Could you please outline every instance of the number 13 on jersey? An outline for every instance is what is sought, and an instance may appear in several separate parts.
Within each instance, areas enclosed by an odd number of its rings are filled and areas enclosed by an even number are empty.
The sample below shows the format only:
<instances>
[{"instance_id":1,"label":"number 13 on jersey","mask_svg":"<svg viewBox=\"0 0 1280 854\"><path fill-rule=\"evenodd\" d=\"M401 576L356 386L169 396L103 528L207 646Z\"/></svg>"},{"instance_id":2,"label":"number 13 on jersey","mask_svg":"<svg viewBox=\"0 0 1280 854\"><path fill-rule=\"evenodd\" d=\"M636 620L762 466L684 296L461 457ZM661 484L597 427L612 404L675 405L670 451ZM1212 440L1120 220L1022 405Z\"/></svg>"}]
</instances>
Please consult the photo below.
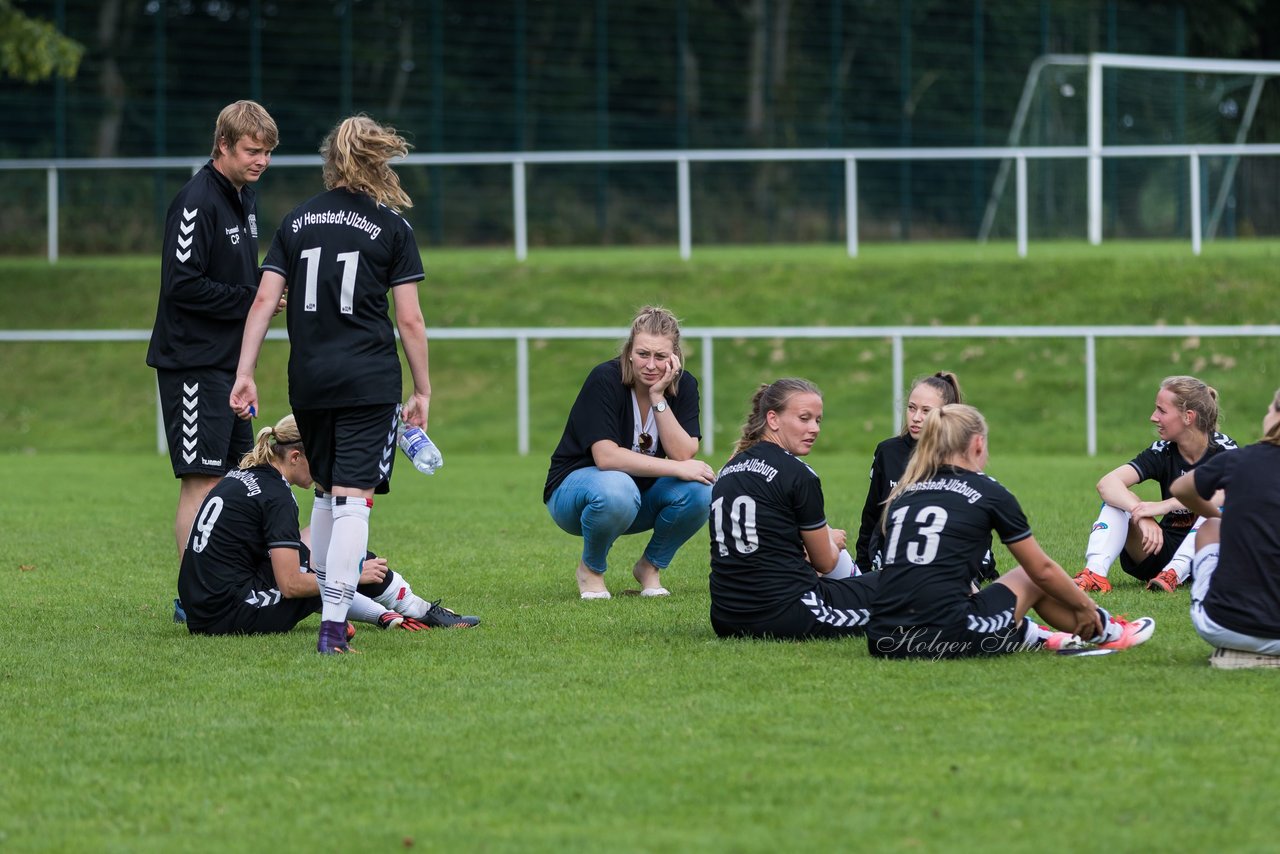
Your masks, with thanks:
<instances>
[{"instance_id":1,"label":"number 13 on jersey","mask_svg":"<svg viewBox=\"0 0 1280 854\"><path fill-rule=\"evenodd\" d=\"M937 554L941 533L948 519L947 510L937 506L927 506L920 509L913 520L918 527L915 533L919 539L909 537L906 547L905 556L908 561L915 564L927 564L932 562ZM892 527L883 561L887 564L893 562L908 512L910 508L902 507L891 514Z\"/></svg>"}]
</instances>

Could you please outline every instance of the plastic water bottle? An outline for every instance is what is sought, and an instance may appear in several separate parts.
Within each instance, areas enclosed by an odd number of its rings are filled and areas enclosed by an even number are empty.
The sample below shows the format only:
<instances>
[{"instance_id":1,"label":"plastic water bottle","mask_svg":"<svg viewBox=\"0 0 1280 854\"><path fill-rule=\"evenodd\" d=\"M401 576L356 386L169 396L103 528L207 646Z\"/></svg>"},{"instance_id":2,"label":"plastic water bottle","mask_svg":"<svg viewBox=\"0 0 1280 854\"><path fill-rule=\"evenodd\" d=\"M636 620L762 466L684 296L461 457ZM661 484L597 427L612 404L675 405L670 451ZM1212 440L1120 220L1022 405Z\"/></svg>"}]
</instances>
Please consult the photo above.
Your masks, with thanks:
<instances>
[{"instance_id":1,"label":"plastic water bottle","mask_svg":"<svg viewBox=\"0 0 1280 854\"><path fill-rule=\"evenodd\" d=\"M417 470L425 474L430 475L443 465L443 457L437 446L433 443L422 428L401 423L399 432L398 445L405 455L410 459Z\"/></svg>"}]
</instances>

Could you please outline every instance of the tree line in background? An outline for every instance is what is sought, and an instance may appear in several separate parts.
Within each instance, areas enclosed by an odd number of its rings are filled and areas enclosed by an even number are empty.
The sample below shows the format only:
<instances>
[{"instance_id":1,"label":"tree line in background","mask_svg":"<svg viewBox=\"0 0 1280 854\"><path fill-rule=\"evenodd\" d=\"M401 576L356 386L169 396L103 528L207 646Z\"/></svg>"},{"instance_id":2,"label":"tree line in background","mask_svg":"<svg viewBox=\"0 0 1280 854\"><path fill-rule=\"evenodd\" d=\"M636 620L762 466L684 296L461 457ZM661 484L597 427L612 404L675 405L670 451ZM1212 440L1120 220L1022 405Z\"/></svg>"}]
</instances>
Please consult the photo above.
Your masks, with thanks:
<instances>
[{"instance_id":1,"label":"tree line in background","mask_svg":"<svg viewBox=\"0 0 1280 854\"><path fill-rule=\"evenodd\" d=\"M418 151L477 151L1003 145L1029 65L1040 54L1103 51L1167 55L1267 58L1280 46L1279 0L1137 2L1133 0L497 0L325 0L0 0L0 91L8 117L0 131L0 157L101 157L197 154L206 148L214 114L227 101L249 96L266 104L282 127L281 153L310 153L335 119L361 109L408 131ZM702 169L698 189L709 196L742 194L731 218L703 239L833 238L841 228L839 168L768 165ZM971 235L991 183L992 163L965 169L908 163L869 177L865 190L877 209L894 211L882 235L907 238L912 230ZM643 170L577 170L555 205L561 219L579 214L605 241L637 229L654 200L669 207L670 189ZM433 238L449 240L445 209L467 226L467 241L506 240L503 191L478 186L488 178L437 171L422 179ZM582 240L577 226L535 220L531 238ZM1280 136L1280 109L1259 110L1256 137ZM458 195L494 208L455 211ZM1036 177L1046 185L1076 179L1046 170ZM649 235L671 227L666 216ZM1059 190L1054 206L1072 194Z\"/></svg>"}]
</instances>

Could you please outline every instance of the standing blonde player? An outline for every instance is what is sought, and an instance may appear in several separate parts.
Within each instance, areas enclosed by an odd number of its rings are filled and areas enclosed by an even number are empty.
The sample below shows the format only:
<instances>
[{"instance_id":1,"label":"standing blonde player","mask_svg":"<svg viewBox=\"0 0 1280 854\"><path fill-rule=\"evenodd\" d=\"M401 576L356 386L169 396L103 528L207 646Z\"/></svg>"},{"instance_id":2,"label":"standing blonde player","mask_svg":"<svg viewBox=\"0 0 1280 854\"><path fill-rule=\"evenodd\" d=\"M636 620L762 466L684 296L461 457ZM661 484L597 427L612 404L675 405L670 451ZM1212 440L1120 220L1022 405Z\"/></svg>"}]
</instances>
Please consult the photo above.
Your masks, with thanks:
<instances>
[{"instance_id":1,"label":"standing blonde player","mask_svg":"<svg viewBox=\"0 0 1280 854\"><path fill-rule=\"evenodd\" d=\"M259 293L247 320L231 407L244 418L256 409L255 366L274 306L289 284L293 289L287 315L290 343L289 398L309 459L317 493L311 514L312 567L322 582L324 604L317 650L323 654L347 652L345 624L367 546L374 494L389 491L398 420L426 428L431 390L425 325L416 288L425 275L413 231L399 211L412 205L389 161L407 154L408 145L394 130L360 114L344 120L329 133L321 147L326 190L285 215L264 263ZM401 367L389 312L388 293L394 300L396 323L413 380L413 393L401 410Z\"/></svg>"}]
</instances>

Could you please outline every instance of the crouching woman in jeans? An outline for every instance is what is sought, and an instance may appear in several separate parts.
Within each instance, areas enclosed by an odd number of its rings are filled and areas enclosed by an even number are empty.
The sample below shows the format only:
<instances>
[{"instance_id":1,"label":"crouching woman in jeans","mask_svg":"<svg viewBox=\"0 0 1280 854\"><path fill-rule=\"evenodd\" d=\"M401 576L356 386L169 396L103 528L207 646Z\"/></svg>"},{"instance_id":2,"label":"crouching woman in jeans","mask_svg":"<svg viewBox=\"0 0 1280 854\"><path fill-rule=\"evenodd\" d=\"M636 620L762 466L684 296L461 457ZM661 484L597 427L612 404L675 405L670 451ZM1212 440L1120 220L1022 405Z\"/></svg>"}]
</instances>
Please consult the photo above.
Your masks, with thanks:
<instances>
[{"instance_id":1,"label":"crouching woman in jeans","mask_svg":"<svg viewBox=\"0 0 1280 854\"><path fill-rule=\"evenodd\" d=\"M560 441L553 454L542 498L558 527L584 540L576 576L581 599L610 599L604 579L609 551L620 536L652 530L653 534L633 569L642 596L668 596L659 574L669 565L680 546L705 525L714 470L695 456L701 436L697 379L684 370L678 321L669 310L647 306L635 317L620 355L596 366L587 377L570 412Z\"/></svg>"}]
</instances>

